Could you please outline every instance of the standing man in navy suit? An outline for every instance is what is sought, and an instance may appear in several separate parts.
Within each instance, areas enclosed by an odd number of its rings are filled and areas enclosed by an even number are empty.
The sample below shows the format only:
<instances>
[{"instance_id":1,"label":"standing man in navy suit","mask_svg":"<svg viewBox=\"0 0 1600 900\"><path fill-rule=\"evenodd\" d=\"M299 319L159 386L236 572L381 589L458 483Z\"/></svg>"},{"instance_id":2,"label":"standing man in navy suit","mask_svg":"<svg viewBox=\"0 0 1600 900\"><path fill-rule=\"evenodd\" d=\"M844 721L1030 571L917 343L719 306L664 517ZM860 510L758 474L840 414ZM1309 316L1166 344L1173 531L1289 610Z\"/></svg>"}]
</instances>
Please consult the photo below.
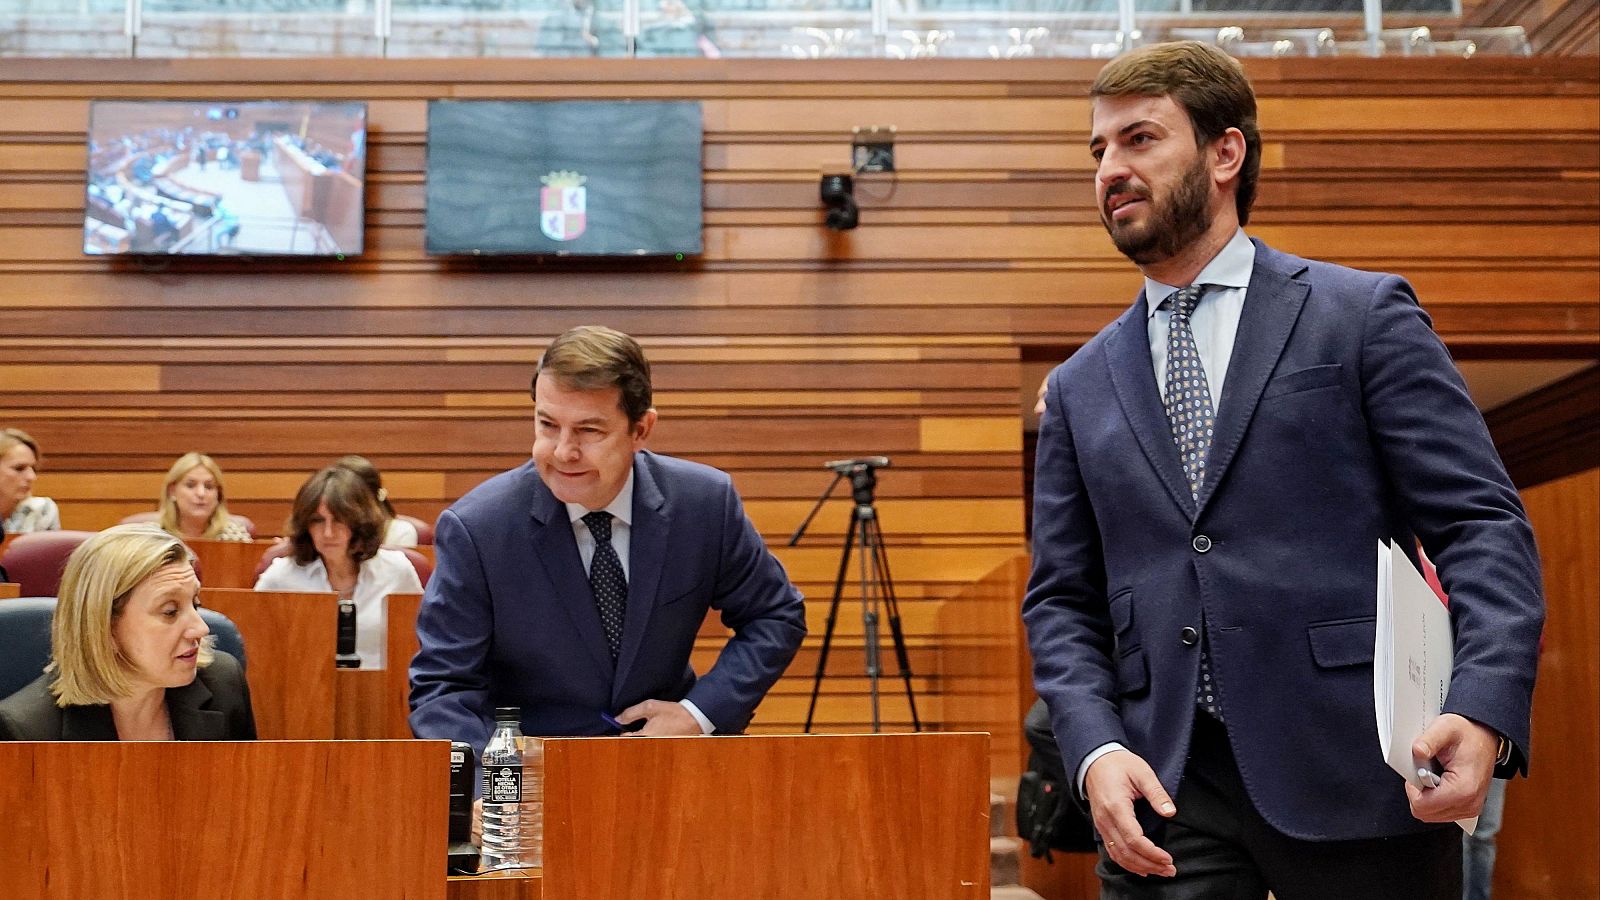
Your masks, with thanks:
<instances>
[{"instance_id":1,"label":"standing man in navy suit","mask_svg":"<svg viewBox=\"0 0 1600 900\"><path fill-rule=\"evenodd\" d=\"M641 725L641 735L688 735L743 731L759 701L787 667L806 633L802 599L749 521L726 473L644 450L656 420L648 361L633 338L607 328L586 325L563 333L546 350L533 377L536 435L531 462L482 483L439 516L435 537L436 563L417 621L420 649L411 666L411 727L418 737L467 741L480 753L490 734L495 706L520 706L524 732L531 735L600 735L618 733L603 716ZM734 632L713 667L698 679L689 662L694 641L709 608Z\"/></svg>"},{"instance_id":2,"label":"standing man in navy suit","mask_svg":"<svg viewBox=\"0 0 1600 900\"><path fill-rule=\"evenodd\" d=\"M1289 256L1245 237L1262 152L1253 93L1238 62L1210 45L1189 42L1142 47L1107 64L1091 90L1097 207L1114 244L1145 273L1145 289L1131 308L1052 373L1039 439L1034 506L1034 567L1024 606L1039 693L1048 703L1057 740L1101 837L1103 898L1363 898L1451 898L1460 896L1460 834L1450 820L1477 814L1493 773L1526 772L1531 698L1543 608L1537 556L1526 515L1456 370L1405 280ZM1443 713L1413 745L1414 756L1443 766L1443 785L1423 791L1391 772L1380 755L1373 704L1376 548L1381 538L1422 543L1449 592L1456 635L1453 679Z\"/></svg>"}]
</instances>

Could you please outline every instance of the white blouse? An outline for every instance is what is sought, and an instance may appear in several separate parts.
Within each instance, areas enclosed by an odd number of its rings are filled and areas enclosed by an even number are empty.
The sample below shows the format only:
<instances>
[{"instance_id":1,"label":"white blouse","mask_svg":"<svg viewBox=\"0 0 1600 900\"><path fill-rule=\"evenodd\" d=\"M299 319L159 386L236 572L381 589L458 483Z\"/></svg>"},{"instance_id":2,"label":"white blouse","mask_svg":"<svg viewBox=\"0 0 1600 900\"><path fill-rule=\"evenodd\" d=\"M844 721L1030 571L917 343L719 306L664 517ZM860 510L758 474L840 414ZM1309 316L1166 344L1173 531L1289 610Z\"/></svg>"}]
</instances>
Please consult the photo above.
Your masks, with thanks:
<instances>
[{"instance_id":1,"label":"white blouse","mask_svg":"<svg viewBox=\"0 0 1600 900\"><path fill-rule=\"evenodd\" d=\"M388 547L413 548L417 547L419 535L415 526L409 522L395 517L389 521L382 544Z\"/></svg>"},{"instance_id":2,"label":"white blouse","mask_svg":"<svg viewBox=\"0 0 1600 900\"><path fill-rule=\"evenodd\" d=\"M377 555L362 564L352 599L355 603L357 619L357 649L362 669L381 669L385 667L384 651L386 644L386 597L392 593L421 593L423 589L415 569L402 551L384 548L378 550ZM255 590L332 592L325 566L320 558L306 565L297 564L291 556L276 558L255 584Z\"/></svg>"},{"instance_id":3,"label":"white blouse","mask_svg":"<svg viewBox=\"0 0 1600 900\"><path fill-rule=\"evenodd\" d=\"M23 499L4 520L3 534L17 534L61 529L58 509L53 500L47 497L30 496Z\"/></svg>"}]
</instances>

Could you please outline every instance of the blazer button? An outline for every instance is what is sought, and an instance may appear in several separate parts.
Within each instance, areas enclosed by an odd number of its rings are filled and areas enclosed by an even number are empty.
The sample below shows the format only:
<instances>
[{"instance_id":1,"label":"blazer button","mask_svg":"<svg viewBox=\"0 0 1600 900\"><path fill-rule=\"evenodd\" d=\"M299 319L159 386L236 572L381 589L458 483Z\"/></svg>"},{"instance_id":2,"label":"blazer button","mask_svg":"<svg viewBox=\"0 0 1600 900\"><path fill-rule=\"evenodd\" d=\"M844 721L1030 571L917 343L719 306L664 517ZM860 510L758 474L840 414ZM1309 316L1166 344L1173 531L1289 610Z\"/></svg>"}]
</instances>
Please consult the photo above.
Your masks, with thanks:
<instances>
[{"instance_id":1,"label":"blazer button","mask_svg":"<svg viewBox=\"0 0 1600 900\"><path fill-rule=\"evenodd\" d=\"M1182 644L1186 646L1194 646L1198 641L1199 636L1196 628L1189 626L1184 626L1180 632L1180 639Z\"/></svg>"},{"instance_id":2,"label":"blazer button","mask_svg":"<svg viewBox=\"0 0 1600 900\"><path fill-rule=\"evenodd\" d=\"M1202 534L1194 537L1192 541L1193 549L1197 552L1202 554L1208 552L1212 547L1212 540L1207 536Z\"/></svg>"}]
</instances>

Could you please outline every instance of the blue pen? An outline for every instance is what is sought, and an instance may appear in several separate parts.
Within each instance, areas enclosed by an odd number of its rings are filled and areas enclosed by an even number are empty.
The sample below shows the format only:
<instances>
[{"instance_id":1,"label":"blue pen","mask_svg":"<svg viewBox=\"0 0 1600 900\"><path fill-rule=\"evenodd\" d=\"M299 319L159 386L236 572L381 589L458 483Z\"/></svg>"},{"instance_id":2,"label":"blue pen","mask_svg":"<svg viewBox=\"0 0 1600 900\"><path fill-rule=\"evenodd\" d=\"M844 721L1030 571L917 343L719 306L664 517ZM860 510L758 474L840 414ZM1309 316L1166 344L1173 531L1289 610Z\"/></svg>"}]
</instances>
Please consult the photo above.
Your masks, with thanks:
<instances>
[{"instance_id":1,"label":"blue pen","mask_svg":"<svg viewBox=\"0 0 1600 900\"><path fill-rule=\"evenodd\" d=\"M605 712L601 712L601 718L605 723L621 732L626 733L639 731L645 724L645 720L641 719L628 723L623 723L611 714Z\"/></svg>"}]
</instances>

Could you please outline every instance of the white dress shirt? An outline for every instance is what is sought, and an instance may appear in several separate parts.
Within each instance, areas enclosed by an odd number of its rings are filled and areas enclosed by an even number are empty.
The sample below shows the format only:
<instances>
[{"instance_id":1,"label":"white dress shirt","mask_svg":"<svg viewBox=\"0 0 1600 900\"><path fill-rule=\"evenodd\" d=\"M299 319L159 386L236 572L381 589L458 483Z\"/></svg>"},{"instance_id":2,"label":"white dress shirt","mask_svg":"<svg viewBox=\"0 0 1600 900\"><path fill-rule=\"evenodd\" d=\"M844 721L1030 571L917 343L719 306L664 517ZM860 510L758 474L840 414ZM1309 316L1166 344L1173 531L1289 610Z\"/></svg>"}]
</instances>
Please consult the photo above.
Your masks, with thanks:
<instances>
[{"instance_id":1,"label":"white dress shirt","mask_svg":"<svg viewBox=\"0 0 1600 900\"><path fill-rule=\"evenodd\" d=\"M381 669L385 667L385 650L387 639L386 600L390 593L421 593L423 589L415 569L401 550L381 548L374 557L362 563L351 599L356 606L357 624L357 648L361 669ZM332 592L325 565L320 558L304 565L295 562L291 555L274 560L253 587L258 591L287 591Z\"/></svg>"},{"instance_id":2,"label":"white dress shirt","mask_svg":"<svg viewBox=\"0 0 1600 900\"><path fill-rule=\"evenodd\" d=\"M1255 258L1255 248L1241 228L1211 261L1204 266L1192 283L1209 285L1191 316L1190 323L1206 377L1213 410L1220 414L1224 380L1233 354L1238 327ZM1147 326L1156 383L1165 403L1167 348L1170 330L1170 310L1158 307L1184 285L1168 285L1146 277L1145 284ZM1089 766L1108 753L1125 749L1119 742L1108 742L1088 753L1078 767L1075 780L1080 797L1084 795L1084 782Z\"/></svg>"},{"instance_id":3,"label":"white dress shirt","mask_svg":"<svg viewBox=\"0 0 1600 900\"><path fill-rule=\"evenodd\" d=\"M630 559L632 507L634 473L630 470L624 485L603 511L611 514L611 542L623 569L624 576L631 579ZM596 547L595 539L582 520L591 510L578 503L565 503L586 575L591 570ZM688 699L678 701L694 718L705 735L715 731L715 725Z\"/></svg>"}]
</instances>

